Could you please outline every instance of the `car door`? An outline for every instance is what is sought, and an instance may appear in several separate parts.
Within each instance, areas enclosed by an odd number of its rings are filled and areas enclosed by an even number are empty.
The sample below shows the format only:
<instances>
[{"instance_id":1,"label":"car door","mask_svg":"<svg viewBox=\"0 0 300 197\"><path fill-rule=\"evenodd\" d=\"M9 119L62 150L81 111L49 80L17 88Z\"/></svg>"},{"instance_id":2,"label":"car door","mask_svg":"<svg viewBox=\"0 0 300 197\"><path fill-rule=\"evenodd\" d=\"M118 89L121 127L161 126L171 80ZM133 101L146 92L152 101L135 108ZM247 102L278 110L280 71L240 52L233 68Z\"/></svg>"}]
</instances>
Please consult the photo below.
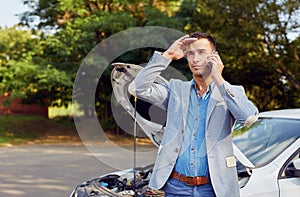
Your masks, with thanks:
<instances>
[{"instance_id":1,"label":"car door","mask_svg":"<svg viewBox=\"0 0 300 197\"><path fill-rule=\"evenodd\" d=\"M300 158L300 148L298 148L298 150L287 160L285 164L282 168L279 175L278 180L278 184L280 192L280 197L299 197L300 193L300 170L295 168L294 162L298 162L299 164Z\"/></svg>"}]
</instances>

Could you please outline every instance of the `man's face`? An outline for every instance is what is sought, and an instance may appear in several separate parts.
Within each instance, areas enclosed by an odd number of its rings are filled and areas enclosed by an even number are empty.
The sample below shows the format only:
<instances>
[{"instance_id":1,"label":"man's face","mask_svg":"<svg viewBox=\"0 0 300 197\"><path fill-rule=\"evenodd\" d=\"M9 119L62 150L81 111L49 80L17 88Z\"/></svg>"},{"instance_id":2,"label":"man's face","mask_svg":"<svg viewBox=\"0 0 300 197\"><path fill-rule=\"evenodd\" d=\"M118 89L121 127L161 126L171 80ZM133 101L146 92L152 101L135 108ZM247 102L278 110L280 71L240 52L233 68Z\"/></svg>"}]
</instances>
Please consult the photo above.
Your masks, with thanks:
<instances>
[{"instance_id":1,"label":"man's face","mask_svg":"<svg viewBox=\"0 0 300 197\"><path fill-rule=\"evenodd\" d=\"M186 54L189 66L194 76L200 76L207 77L210 75L211 69L207 64L207 57L212 54L213 49L210 42L205 38L201 38L187 46Z\"/></svg>"}]
</instances>

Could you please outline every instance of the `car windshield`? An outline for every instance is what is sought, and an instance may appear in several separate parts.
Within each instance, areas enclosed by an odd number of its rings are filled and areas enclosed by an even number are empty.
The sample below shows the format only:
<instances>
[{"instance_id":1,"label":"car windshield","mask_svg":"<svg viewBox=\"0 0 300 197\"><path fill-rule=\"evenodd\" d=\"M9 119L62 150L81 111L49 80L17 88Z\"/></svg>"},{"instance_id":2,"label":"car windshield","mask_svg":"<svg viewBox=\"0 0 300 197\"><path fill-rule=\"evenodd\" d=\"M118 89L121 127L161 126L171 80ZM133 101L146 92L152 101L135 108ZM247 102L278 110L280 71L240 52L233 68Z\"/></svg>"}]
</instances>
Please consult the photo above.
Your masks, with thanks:
<instances>
[{"instance_id":1,"label":"car windshield","mask_svg":"<svg viewBox=\"0 0 300 197\"><path fill-rule=\"evenodd\" d=\"M242 127L237 124L233 132L233 142L256 167L259 167L267 164L275 158L296 140L300 137L300 120L287 119L281 118L260 118L258 121L249 127Z\"/></svg>"}]
</instances>

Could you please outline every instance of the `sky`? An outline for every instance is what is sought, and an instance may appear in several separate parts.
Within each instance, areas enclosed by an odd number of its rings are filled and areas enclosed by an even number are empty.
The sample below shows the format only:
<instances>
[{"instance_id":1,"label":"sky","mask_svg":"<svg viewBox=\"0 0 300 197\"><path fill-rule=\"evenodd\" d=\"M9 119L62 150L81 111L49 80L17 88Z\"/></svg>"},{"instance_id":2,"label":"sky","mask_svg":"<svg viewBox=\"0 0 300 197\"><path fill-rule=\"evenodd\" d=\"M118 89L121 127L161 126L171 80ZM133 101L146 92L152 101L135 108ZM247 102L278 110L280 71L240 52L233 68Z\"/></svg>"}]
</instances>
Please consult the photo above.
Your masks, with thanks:
<instances>
[{"instance_id":1,"label":"sky","mask_svg":"<svg viewBox=\"0 0 300 197\"><path fill-rule=\"evenodd\" d=\"M19 22L19 20L18 16L14 16L28 10L28 6L27 8L24 4L23 6L22 0L0 0L0 25L2 28L2 29L6 27L4 26L11 27Z\"/></svg>"}]
</instances>

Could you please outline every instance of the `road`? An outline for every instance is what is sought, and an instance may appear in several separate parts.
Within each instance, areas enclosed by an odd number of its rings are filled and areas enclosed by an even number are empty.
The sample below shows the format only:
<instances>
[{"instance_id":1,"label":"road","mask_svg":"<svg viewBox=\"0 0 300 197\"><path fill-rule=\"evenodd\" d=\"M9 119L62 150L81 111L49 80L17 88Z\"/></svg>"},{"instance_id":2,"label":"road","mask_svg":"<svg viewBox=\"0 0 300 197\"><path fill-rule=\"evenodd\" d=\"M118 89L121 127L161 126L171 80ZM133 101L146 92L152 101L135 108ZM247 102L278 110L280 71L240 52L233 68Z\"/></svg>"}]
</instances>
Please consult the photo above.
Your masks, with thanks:
<instances>
[{"instance_id":1,"label":"road","mask_svg":"<svg viewBox=\"0 0 300 197\"><path fill-rule=\"evenodd\" d=\"M97 150L105 150L105 154L91 154L91 150L82 145L63 145L38 145L22 146L0 147L0 197L38 197L42 196L51 197L61 197L68 196L75 187L77 185L85 181L113 171L120 170L123 165L125 170L131 165L133 156L129 157L121 151L117 151L113 148L102 145L97 145ZM153 148L146 147L139 149L141 153L137 158L137 164L141 166L148 164L154 161L155 156ZM147 155L143 156L143 151L148 152L153 156ZM127 153L131 154L131 150Z\"/></svg>"}]
</instances>

